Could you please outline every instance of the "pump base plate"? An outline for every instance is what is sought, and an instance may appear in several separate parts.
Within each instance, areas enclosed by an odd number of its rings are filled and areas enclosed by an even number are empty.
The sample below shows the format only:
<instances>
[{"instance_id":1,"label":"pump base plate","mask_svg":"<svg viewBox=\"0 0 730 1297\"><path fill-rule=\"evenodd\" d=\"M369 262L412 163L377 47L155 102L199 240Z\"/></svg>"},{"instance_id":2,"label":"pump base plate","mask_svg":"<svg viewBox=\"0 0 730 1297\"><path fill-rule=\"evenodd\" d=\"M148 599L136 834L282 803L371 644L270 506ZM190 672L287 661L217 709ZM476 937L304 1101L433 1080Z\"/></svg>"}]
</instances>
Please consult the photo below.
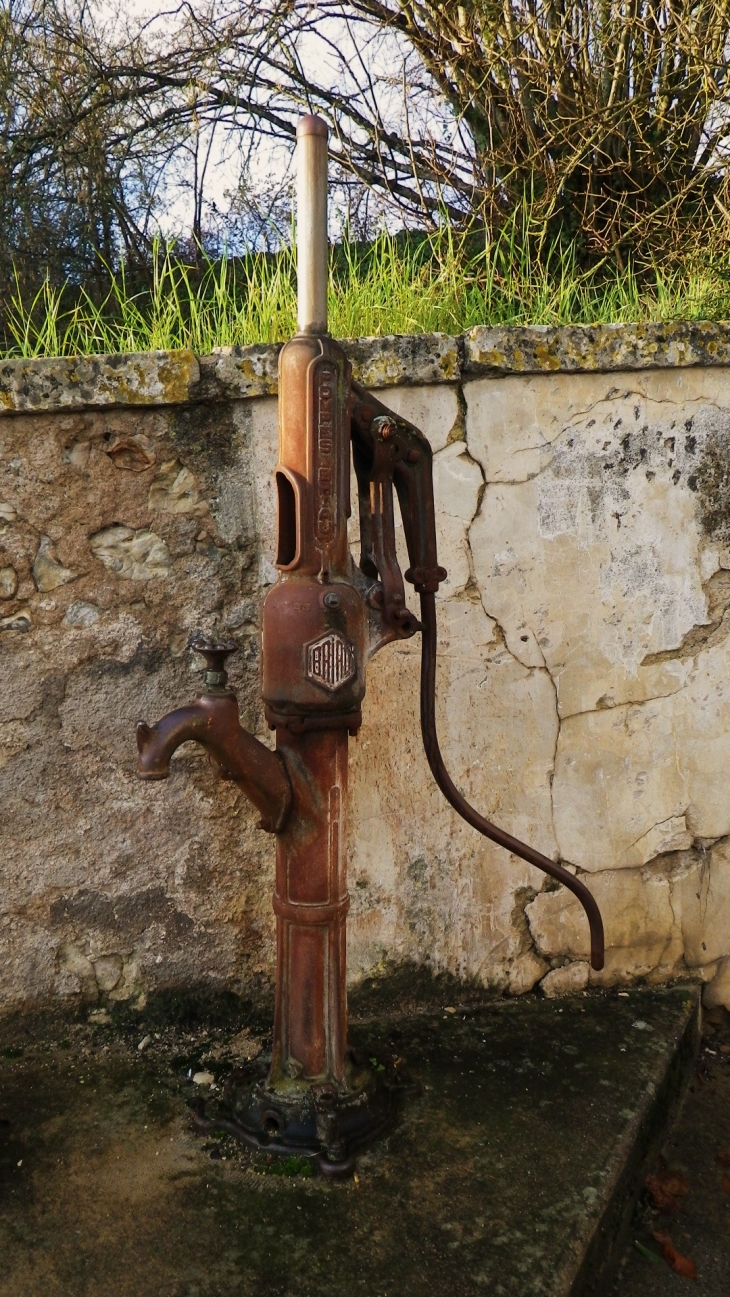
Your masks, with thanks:
<instances>
[{"instance_id":1,"label":"pump base plate","mask_svg":"<svg viewBox=\"0 0 730 1297\"><path fill-rule=\"evenodd\" d=\"M385 1082L369 1069L352 1067L346 1086L306 1084L302 1081L285 1081L280 1085L273 1085L266 1079L242 1085L232 1081L227 1084L223 1096L223 1111L209 1116L202 1101L194 1101L193 1122L201 1132L225 1131L250 1146L270 1154L309 1156L315 1158L320 1171L331 1178L351 1175L355 1167L355 1152L387 1131L394 1120L403 1085Z\"/></svg>"}]
</instances>

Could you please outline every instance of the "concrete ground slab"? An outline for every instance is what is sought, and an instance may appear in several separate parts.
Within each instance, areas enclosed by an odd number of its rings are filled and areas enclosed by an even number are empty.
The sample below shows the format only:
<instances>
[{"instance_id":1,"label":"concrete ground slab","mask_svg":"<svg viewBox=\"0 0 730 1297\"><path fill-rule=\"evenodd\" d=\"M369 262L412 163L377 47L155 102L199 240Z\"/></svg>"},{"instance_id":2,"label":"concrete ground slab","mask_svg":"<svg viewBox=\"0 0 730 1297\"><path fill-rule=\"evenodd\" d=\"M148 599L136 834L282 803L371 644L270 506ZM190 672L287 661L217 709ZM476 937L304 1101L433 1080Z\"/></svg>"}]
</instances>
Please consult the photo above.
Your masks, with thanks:
<instances>
[{"instance_id":1,"label":"concrete ground slab","mask_svg":"<svg viewBox=\"0 0 730 1297\"><path fill-rule=\"evenodd\" d=\"M120 1023L41 1024L29 1019L8 1024L0 1048L0 1295L7 1297L269 1297L476 1297L576 1297L605 1290L623 1244L647 1158L654 1155L693 1060L697 1042L698 1000L693 989L480 1003L456 997L397 1014L381 990L377 1015L352 1022L352 1041L374 1058L402 1056L421 1093L404 1101L393 1134L360 1157L356 1180L331 1184L307 1173L307 1163L282 1163L192 1131L185 1100L210 1088L192 1083L194 1073L206 1069L219 1079L231 1064L230 1039L246 1025L241 1018L171 1028L154 1008ZM253 1045L261 1024L249 1022Z\"/></svg>"},{"instance_id":2,"label":"concrete ground slab","mask_svg":"<svg viewBox=\"0 0 730 1297\"><path fill-rule=\"evenodd\" d=\"M683 1289L696 1297L727 1297L730 1292L730 1012L717 1006L703 1013L703 1039L697 1069L692 1075L683 1107L650 1171L654 1174L682 1175L686 1191L678 1199L658 1204L649 1191L642 1193L631 1229L627 1249L618 1271L613 1297L677 1297ZM679 1276L666 1262L656 1235L664 1236L696 1268L695 1280Z\"/></svg>"}]
</instances>

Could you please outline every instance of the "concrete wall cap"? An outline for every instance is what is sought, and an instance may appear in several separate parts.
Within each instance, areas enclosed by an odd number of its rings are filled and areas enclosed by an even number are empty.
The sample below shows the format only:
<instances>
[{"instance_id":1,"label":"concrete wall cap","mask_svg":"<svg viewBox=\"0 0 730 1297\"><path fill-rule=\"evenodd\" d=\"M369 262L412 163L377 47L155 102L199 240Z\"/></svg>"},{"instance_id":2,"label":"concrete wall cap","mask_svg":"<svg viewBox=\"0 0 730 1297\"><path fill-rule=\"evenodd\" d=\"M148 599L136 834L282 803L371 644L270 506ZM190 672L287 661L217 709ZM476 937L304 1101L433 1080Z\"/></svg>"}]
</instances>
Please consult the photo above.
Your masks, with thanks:
<instances>
[{"instance_id":1,"label":"concrete wall cap","mask_svg":"<svg viewBox=\"0 0 730 1297\"><path fill-rule=\"evenodd\" d=\"M478 378L525 374L617 371L730 365L730 322L680 321L667 323L548 326L475 327L459 336L436 333L347 339L343 342L357 379L372 389L463 382ZM276 395L279 344L220 347L198 359L188 350L0 361L0 415L115 406L163 406L202 401L229 401Z\"/></svg>"},{"instance_id":2,"label":"concrete wall cap","mask_svg":"<svg viewBox=\"0 0 730 1297\"><path fill-rule=\"evenodd\" d=\"M0 361L0 414L37 413L62 409L168 405L187 402L200 377L198 360L189 350L128 354L9 360Z\"/></svg>"}]
</instances>

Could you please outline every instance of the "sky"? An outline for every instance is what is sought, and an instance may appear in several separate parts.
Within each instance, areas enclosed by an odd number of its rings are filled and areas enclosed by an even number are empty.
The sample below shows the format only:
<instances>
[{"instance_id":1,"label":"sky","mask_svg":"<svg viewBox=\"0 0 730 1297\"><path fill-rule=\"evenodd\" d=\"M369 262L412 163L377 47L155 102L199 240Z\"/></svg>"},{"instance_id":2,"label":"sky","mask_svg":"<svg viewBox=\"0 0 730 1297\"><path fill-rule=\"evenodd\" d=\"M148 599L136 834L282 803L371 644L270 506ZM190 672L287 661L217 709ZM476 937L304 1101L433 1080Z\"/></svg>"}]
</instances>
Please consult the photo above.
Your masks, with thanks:
<instances>
[{"instance_id":1,"label":"sky","mask_svg":"<svg viewBox=\"0 0 730 1297\"><path fill-rule=\"evenodd\" d=\"M354 83L347 85L348 67L357 68L359 56L369 73L375 73L377 107L389 127L406 136L408 119L403 101L401 67L406 48L401 36L380 33L365 45L355 45L344 21L329 19L321 31L337 46L340 61L312 32L299 43L298 54L306 67L308 60L320 79L330 66L332 83L345 93L355 92ZM225 220L237 191L241 165L237 144L241 137L224 125L215 129L205 179L204 225L213 233L217 223L221 229L251 229L253 224L241 218L227 226ZM255 188L265 195L282 187L285 193L291 177L291 146L262 138L248 173ZM154 33L156 21L169 26L178 0L123 0L95 0L102 19L121 26L150 22ZM158 217L163 234L189 234L192 227L192 199L188 177L183 173L175 177L171 168L167 178L165 204ZM453 129L455 124L433 95L415 101L409 89L409 111L421 130L426 119L418 114L424 112L438 131ZM331 237L343 236L345 194L333 187L330 205ZM403 222L396 212L391 217L371 194L367 201L376 225L399 228ZM278 228L287 230L288 220L285 203L278 211Z\"/></svg>"},{"instance_id":2,"label":"sky","mask_svg":"<svg viewBox=\"0 0 730 1297\"><path fill-rule=\"evenodd\" d=\"M238 185L240 165L235 139L225 127L219 127L214 134L205 176L204 192L209 223L215 225L215 210L227 214ZM123 26L128 23L151 23L153 32L158 18L162 24L169 23L169 14L174 13L178 0L156 3L149 0L126 0L121 4L111 0L97 0L97 8L102 20ZM176 185L171 176L164 209L160 219L163 234L189 233L192 223L192 200L189 187L184 182ZM260 178L270 176L272 185L287 181L291 173L291 153L289 148L263 137L257 153L255 168ZM336 215L333 211L333 234L338 233ZM207 138L202 147L207 148Z\"/></svg>"},{"instance_id":3,"label":"sky","mask_svg":"<svg viewBox=\"0 0 730 1297\"><path fill-rule=\"evenodd\" d=\"M221 212L227 211L230 204L230 194L236 187L239 170L235 151L231 149L222 132L217 132L213 142L209 165L206 172L205 191L208 204L212 204ZM121 4L114 0L98 0L98 10L102 20L122 24L126 22L154 22L159 16L168 14L175 9L176 3L151 3L147 0L124 0ZM188 233L192 224L192 201L189 191L184 187L171 185L161 222L163 234Z\"/></svg>"}]
</instances>

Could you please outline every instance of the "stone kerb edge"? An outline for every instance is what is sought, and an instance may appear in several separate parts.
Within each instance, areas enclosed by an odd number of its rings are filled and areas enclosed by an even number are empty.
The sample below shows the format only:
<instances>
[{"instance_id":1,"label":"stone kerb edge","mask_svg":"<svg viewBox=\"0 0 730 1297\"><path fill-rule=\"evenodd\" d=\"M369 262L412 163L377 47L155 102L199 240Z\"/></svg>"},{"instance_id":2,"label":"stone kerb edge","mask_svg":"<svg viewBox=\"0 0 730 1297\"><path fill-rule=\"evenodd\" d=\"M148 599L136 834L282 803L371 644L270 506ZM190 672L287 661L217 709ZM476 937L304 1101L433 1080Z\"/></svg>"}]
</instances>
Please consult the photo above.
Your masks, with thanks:
<instances>
[{"instance_id":1,"label":"stone kerb edge","mask_svg":"<svg viewBox=\"0 0 730 1297\"><path fill-rule=\"evenodd\" d=\"M475 327L464 335L464 377L478 377L501 374L525 374L564 372L602 372L695 366L721 366L730 364L730 322L679 321L647 324L613 324L570 326L515 326L507 328Z\"/></svg>"},{"instance_id":2,"label":"stone kerb edge","mask_svg":"<svg viewBox=\"0 0 730 1297\"><path fill-rule=\"evenodd\" d=\"M191 390L199 380L200 365L192 352L180 350L120 355L89 356L0 361L0 414L37 413L58 410L115 406L162 405L182 403L190 399Z\"/></svg>"},{"instance_id":3,"label":"stone kerb edge","mask_svg":"<svg viewBox=\"0 0 730 1297\"><path fill-rule=\"evenodd\" d=\"M440 333L345 340L343 344L353 366L354 377L372 390L404 385L422 386L504 375L615 371L660 368L730 365L730 323L697 321L633 325L475 327L458 337ZM279 344L260 344L243 347L226 347L199 358L184 350L115 355L0 361L0 415L115 406L163 406L199 401L226 401L276 395Z\"/></svg>"}]
</instances>

